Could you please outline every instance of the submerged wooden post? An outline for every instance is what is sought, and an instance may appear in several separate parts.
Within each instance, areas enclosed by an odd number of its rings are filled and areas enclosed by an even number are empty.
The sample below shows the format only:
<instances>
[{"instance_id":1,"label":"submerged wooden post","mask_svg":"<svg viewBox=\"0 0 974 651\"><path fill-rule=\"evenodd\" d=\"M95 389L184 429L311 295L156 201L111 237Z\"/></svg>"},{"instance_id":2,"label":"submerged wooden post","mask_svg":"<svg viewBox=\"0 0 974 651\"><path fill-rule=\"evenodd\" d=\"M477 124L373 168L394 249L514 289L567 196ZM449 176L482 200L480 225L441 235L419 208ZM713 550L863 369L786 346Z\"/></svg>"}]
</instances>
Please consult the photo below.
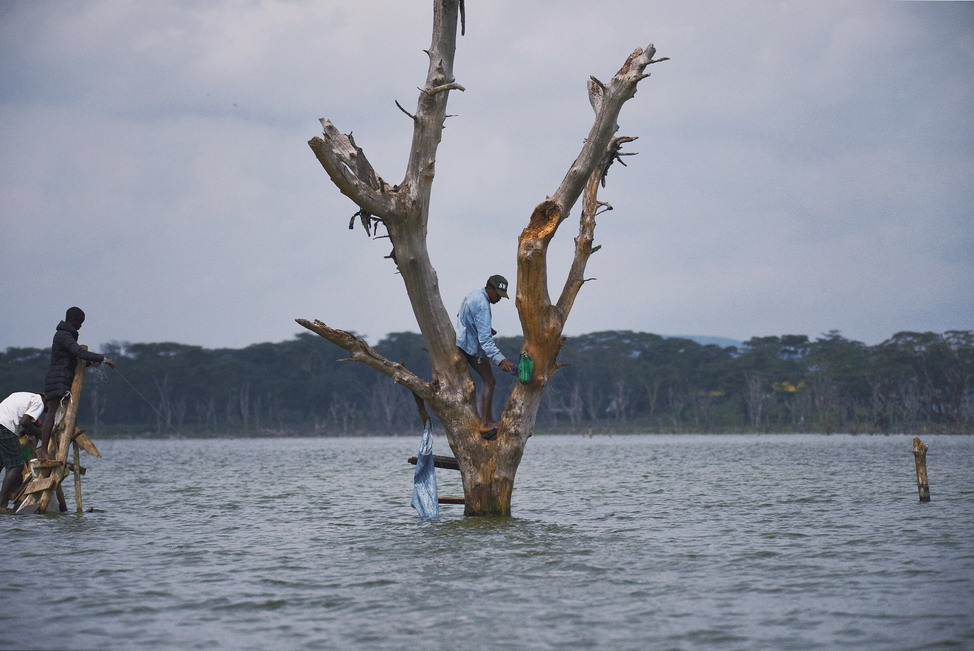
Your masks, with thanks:
<instances>
[{"instance_id":1,"label":"submerged wooden post","mask_svg":"<svg viewBox=\"0 0 974 651\"><path fill-rule=\"evenodd\" d=\"M80 447L76 439L73 443L73 462L74 482L76 506L76 513L83 513L83 506L81 488L80 454Z\"/></svg>"},{"instance_id":2,"label":"submerged wooden post","mask_svg":"<svg viewBox=\"0 0 974 651\"><path fill-rule=\"evenodd\" d=\"M913 443L913 450L915 458L915 463L919 496L919 501L922 503L929 502L930 500L926 466L926 453L929 447L919 438L914 436Z\"/></svg>"}]
</instances>

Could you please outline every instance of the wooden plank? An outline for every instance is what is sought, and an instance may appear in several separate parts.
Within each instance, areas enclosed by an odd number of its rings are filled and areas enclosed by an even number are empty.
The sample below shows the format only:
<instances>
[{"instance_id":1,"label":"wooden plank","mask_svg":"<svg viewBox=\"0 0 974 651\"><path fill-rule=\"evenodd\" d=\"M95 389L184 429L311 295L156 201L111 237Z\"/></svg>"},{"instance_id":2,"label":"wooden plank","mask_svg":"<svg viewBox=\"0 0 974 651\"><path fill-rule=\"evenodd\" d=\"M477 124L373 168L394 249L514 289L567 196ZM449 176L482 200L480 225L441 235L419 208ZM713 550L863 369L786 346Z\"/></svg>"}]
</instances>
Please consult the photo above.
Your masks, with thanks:
<instances>
[{"instance_id":1,"label":"wooden plank","mask_svg":"<svg viewBox=\"0 0 974 651\"><path fill-rule=\"evenodd\" d=\"M79 430L79 432L73 441L83 450L91 456L100 457L102 456L100 452L83 430Z\"/></svg>"},{"instance_id":2,"label":"wooden plank","mask_svg":"<svg viewBox=\"0 0 974 651\"><path fill-rule=\"evenodd\" d=\"M465 504L464 497L440 496L437 501L441 504L454 504L461 505Z\"/></svg>"},{"instance_id":3,"label":"wooden plank","mask_svg":"<svg viewBox=\"0 0 974 651\"><path fill-rule=\"evenodd\" d=\"M446 469L459 470L458 461L453 457L441 456L437 455L433 455L434 467ZM414 456L407 459L408 463L415 465L418 459Z\"/></svg>"},{"instance_id":4,"label":"wooden plank","mask_svg":"<svg viewBox=\"0 0 974 651\"><path fill-rule=\"evenodd\" d=\"M32 459L31 463L34 469L41 470L47 469L60 468L63 464L63 462L53 459L48 460L38 459Z\"/></svg>"},{"instance_id":5,"label":"wooden plank","mask_svg":"<svg viewBox=\"0 0 974 651\"><path fill-rule=\"evenodd\" d=\"M32 480L33 476L27 463L22 468L22 477L20 486L15 490L11 496L11 497L16 509L24 495L24 491Z\"/></svg>"},{"instance_id":6,"label":"wooden plank","mask_svg":"<svg viewBox=\"0 0 974 651\"><path fill-rule=\"evenodd\" d=\"M36 493L50 489L58 484L58 480L57 476L51 476L49 477L37 478L30 483L24 491L25 495Z\"/></svg>"},{"instance_id":7,"label":"wooden plank","mask_svg":"<svg viewBox=\"0 0 974 651\"><path fill-rule=\"evenodd\" d=\"M32 467L38 470L48 470L56 468L60 468L64 465L62 462L55 460L49 460L31 459ZM25 481L31 474L29 469L31 464L25 464ZM86 475L87 468L84 466L78 466L82 475ZM70 464L69 469L73 471L74 469L74 464Z\"/></svg>"}]
</instances>

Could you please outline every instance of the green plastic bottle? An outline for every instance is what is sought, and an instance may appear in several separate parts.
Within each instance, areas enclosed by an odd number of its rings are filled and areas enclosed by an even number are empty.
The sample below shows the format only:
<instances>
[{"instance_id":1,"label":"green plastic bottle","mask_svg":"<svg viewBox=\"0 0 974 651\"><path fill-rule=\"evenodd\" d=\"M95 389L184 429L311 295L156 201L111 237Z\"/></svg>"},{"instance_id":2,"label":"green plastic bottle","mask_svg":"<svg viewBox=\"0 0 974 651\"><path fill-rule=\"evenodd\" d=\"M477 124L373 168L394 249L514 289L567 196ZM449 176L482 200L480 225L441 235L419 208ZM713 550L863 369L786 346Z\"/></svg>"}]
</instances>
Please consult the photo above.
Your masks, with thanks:
<instances>
[{"instance_id":1,"label":"green plastic bottle","mask_svg":"<svg viewBox=\"0 0 974 651\"><path fill-rule=\"evenodd\" d=\"M529 384L533 377L534 363L526 350L521 353L517 370L517 376L519 381L523 384Z\"/></svg>"}]
</instances>

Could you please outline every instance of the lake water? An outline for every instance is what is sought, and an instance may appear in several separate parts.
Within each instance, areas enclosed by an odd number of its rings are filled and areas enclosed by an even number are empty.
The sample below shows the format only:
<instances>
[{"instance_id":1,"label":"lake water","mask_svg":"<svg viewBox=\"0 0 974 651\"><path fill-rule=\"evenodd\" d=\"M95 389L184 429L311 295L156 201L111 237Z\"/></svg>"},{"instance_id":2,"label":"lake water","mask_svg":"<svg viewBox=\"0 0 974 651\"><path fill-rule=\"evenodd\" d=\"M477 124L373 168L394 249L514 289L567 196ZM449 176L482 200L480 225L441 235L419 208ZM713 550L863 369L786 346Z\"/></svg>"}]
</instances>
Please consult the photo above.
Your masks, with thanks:
<instances>
[{"instance_id":1,"label":"lake water","mask_svg":"<svg viewBox=\"0 0 974 651\"><path fill-rule=\"evenodd\" d=\"M85 457L84 500L92 514L0 517L0 537L7 559L0 595L0 645L4 648L192 648L547 649L551 648L676 649L974 648L974 436L926 436L931 503L919 504L910 436L536 436L530 440L519 472L510 519L464 518L461 506L443 505L438 520L420 520L409 506L416 438L363 438L98 441L103 459ZM457 471L437 470L441 495L462 495ZM445 438L437 436L433 453L450 454Z\"/></svg>"}]
</instances>

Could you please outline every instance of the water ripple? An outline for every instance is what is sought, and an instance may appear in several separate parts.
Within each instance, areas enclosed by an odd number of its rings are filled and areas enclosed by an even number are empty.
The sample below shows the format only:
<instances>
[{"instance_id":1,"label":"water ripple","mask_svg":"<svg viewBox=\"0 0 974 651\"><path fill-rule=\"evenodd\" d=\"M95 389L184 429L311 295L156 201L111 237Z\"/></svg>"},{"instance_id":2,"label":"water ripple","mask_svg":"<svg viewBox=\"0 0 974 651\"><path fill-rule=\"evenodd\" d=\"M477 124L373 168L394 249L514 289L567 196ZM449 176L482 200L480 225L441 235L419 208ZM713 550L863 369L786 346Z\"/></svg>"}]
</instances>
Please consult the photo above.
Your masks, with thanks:
<instances>
[{"instance_id":1,"label":"water ripple","mask_svg":"<svg viewBox=\"0 0 974 651\"><path fill-rule=\"evenodd\" d=\"M410 438L98 442L105 456L89 463L84 499L98 510L81 516L1 517L0 536L14 563L0 609L0 647L161 648L517 648L746 648L750 649L915 648L974 648L974 490L974 437L926 437L933 502L917 503L911 437L725 436L622 436L589 438L537 436L531 439L518 475L513 518L463 518L462 507L443 506L441 518L422 521L408 505L412 467L405 463L419 442ZM265 487L253 469L277 469L289 458L313 459L321 470L274 474L276 481ZM461 494L457 473L438 472L442 494ZM58 623L57 628L33 626L39 611ZM157 470L160 457L173 463L164 475Z\"/></svg>"}]
</instances>

